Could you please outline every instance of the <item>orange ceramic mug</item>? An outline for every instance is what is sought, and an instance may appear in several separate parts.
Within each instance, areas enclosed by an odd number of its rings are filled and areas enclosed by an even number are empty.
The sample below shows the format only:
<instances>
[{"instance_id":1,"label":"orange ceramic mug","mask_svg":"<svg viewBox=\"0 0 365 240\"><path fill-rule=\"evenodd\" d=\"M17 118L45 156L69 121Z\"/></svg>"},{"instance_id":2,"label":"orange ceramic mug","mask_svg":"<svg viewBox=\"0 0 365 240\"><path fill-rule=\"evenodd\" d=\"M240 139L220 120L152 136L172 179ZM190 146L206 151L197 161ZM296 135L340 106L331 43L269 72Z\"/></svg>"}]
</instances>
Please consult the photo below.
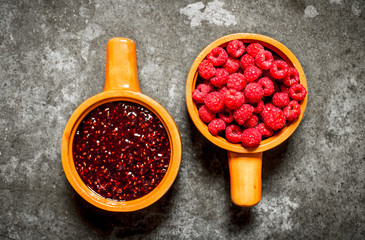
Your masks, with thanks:
<instances>
[{"instance_id":1,"label":"orange ceramic mug","mask_svg":"<svg viewBox=\"0 0 365 240\"><path fill-rule=\"evenodd\" d=\"M229 151L228 156L230 175L231 187L231 199L236 205L248 207L257 204L261 198L261 182L262 160L262 153L284 142L295 130L299 124L303 116L307 103L307 95L301 104L301 113L300 117L289 125L286 126L273 136L262 141L259 147L251 150L245 148L240 144L234 144L221 137L216 137L211 135L206 124L200 120L197 107L192 99L192 93L196 87L198 73L197 70L200 63L208 54L212 49L235 39L239 39L246 43L257 42L276 53L292 67L294 67L298 70L301 84L308 90L304 72L299 62L292 52L281 43L269 37L263 35L248 33L238 33L223 37L209 44L196 58L191 67L187 78L186 87L186 102L189 114L192 120L200 132L209 140L216 145Z\"/></svg>"},{"instance_id":2,"label":"orange ceramic mug","mask_svg":"<svg viewBox=\"0 0 365 240\"><path fill-rule=\"evenodd\" d=\"M132 40L123 38L112 38L107 45L107 54L106 73L104 91L88 99L77 108L70 118L65 128L62 140L61 152L63 167L67 178L74 189L86 200L95 206L105 210L117 212L128 212L138 210L146 207L154 203L166 193L173 183L177 175L180 166L182 150L181 138L176 124L168 113L162 106L152 99L141 93L138 80L136 58L136 49L135 44ZM74 135L79 124L88 113L100 105L115 101L126 101L139 104L147 108L155 114L163 124L168 134L170 143L171 153L170 161L168 169L164 177L157 187L145 196L134 200L126 201L117 201L105 198L96 193L86 186L78 174L75 168L72 151Z\"/></svg>"}]
</instances>

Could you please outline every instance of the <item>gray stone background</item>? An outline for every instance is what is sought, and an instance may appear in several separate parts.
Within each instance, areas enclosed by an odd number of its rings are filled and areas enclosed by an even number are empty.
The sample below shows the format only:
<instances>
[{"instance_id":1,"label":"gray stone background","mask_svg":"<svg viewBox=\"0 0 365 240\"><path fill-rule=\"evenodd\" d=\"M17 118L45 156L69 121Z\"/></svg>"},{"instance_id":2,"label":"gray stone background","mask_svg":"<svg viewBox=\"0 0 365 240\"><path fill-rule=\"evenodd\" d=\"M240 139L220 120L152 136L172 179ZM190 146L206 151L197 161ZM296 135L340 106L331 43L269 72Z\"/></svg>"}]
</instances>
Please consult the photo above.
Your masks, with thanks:
<instances>
[{"instance_id":1,"label":"gray stone background","mask_svg":"<svg viewBox=\"0 0 365 240\"><path fill-rule=\"evenodd\" d=\"M365 41L364 0L292 1L230 1L226 0L190 1L68 1L24 1L0 0L0 231L0 239L238 239L365 239L365 151L364 147L365 95L364 63ZM291 138L278 147L264 154L262 200L257 206L243 209L235 206L230 201L229 176L225 151L214 146L199 133L188 116L184 96L185 81L191 64L200 51L209 43L222 36L238 32L252 32L270 36L285 44L299 59L306 74L309 90L308 106L303 121ZM142 92L160 102L175 119L181 134L184 150L179 174L171 190L154 205L135 213L111 213L97 209L86 202L72 189L63 172L60 154L61 137L68 118L80 103L103 90L106 57L105 53L107 40L115 36L131 38L136 42L139 76Z\"/></svg>"}]
</instances>

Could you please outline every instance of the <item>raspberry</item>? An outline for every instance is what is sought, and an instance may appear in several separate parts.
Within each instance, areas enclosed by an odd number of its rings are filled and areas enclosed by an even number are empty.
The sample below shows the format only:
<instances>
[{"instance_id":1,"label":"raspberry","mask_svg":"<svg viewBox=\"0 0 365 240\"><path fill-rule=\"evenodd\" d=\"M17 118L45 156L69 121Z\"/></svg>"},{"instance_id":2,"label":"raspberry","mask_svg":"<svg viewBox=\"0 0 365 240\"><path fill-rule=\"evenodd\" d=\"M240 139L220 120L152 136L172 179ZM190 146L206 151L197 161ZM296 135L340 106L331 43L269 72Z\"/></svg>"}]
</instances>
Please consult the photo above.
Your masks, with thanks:
<instances>
[{"instance_id":1,"label":"raspberry","mask_svg":"<svg viewBox=\"0 0 365 240\"><path fill-rule=\"evenodd\" d=\"M287 75L289 68L288 64L285 62L281 60L277 60L273 62L271 68L270 67L270 72L271 76L275 79L282 79Z\"/></svg>"},{"instance_id":2,"label":"raspberry","mask_svg":"<svg viewBox=\"0 0 365 240\"><path fill-rule=\"evenodd\" d=\"M214 66L221 66L226 62L228 58L228 54L227 53L224 49L220 47L217 47L213 49L212 50L207 56L207 58L213 65Z\"/></svg>"},{"instance_id":3,"label":"raspberry","mask_svg":"<svg viewBox=\"0 0 365 240\"><path fill-rule=\"evenodd\" d=\"M299 84L295 84L290 87L289 92L290 97L294 100L297 100L298 102L302 101L305 97L307 93L307 92L303 85Z\"/></svg>"},{"instance_id":4,"label":"raspberry","mask_svg":"<svg viewBox=\"0 0 365 240\"><path fill-rule=\"evenodd\" d=\"M264 104L263 100L260 100L259 102L251 104L254 108L254 113L258 113L257 114L261 113L264 108Z\"/></svg>"},{"instance_id":5,"label":"raspberry","mask_svg":"<svg viewBox=\"0 0 365 240\"><path fill-rule=\"evenodd\" d=\"M224 68L231 74L236 72L239 68L240 64L239 63L239 59L230 57L228 57L228 58L225 64L224 63Z\"/></svg>"},{"instance_id":6,"label":"raspberry","mask_svg":"<svg viewBox=\"0 0 365 240\"><path fill-rule=\"evenodd\" d=\"M239 73L233 73L228 77L227 86L229 88L234 89L239 91L243 90L246 84L246 80L243 74Z\"/></svg>"},{"instance_id":7,"label":"raspberry","mask_svg":"<svg viewBox=\"0 0 365 240\"><path fill-rule=\"evenodd\" d=\"M271 81L268 77L264 77L260 79L259 78L258 85L259 83L262 87L264 91L264 96L269 96L273 94L275 90L274 88L274 84L273 81Z\"/></svg>"},{"instance_id":8,"label":"raspberry","mask_svg":"<svg viewBox=\"0 0 365 240\"><path fill-rule=\"evenodd\" d=\"M263 70L269 70L273 62L273 57L271 52L269 51L261 51L255 56L256 64L259 68Z\"/></svg>"},{"instance_id":9,"label":"raspberry","mask_svg":"<svg viewBox=\"0 0 365 240\"><path fill-rule=\"evenodd\" d=\"M244 122L243 127L246 128L250 128L255 127L258 123L258 121L259 119L257 115L252 115L251 117Z\"/></svg>"},{"instance_id":10,"label":"raspberry","mask_svg":"<svg viewBox=\"0 0 365 240\"><path fill-rule=\"evenodd\" d=\"M212 63L207 60L203 60L200 64L198 68L199 75L204 79L210 80L209 79L215 76L215 71L216 71Z\"/></svg>"},{"instance_id":11,"label":"raspberry","mask_svg":"<svg viewBox=\"0 0 365 240\"><path fill-rule=\"evenodd\" d=\"M203 103L206 97L212 89L208 84L199 84L197 88L193 91L192 96L193 100L197 103Z\"/></svg>"},{"instance_id":12,"label":"raspberry","mask_svg":"<svg viewBox=\"0 0 365 240\"><path fill-rule=\"evenodd\" d=\"M272 98L272 101L273 105L277 107L282 108L286 107L289 103L290 99L289 98L289 94L282 92L278 92L277 94L276 92Z\"/></svg>"},{"instance_id":13,"label":"raspberry","mask_svg":"<svg viewBox=\"0 0 365 240\"><path fill-rule=\"evenodd\" d=\"M217 113L214 113L208 110L206 106L204 105L199 108L198 113L200 118L203 122L208 123L210 122L215 118L216 114Z\"/></svg>"},{"instance_id":14,"label":"raspberry","mask_svg":"<svg viewBox=\"0 0 365 240\"><path fill-rule=\"evenodd\" d=\"M228 110L219 112L218 117L224 121L226 123L231 123L234 119L233 115L233 111L230 110L226 111Z\"/></svg>"},{"instance_id":15,"label":"raspberry","mask_svg":"<svg viewBox=\"0 0 365 240\"><path fill-rule=\"evenodd\" d=\"M245 76L247 82L252 82L259 78L262 74L262 70L255 66L250 66L246 68L244 72L244 76Z\"/></svg>"},{"instance_id":16,"label":"raspberry","mask_svg":"<svg viewBox=\"0 0 365 240\"><path fill-rule=\"evenodd\" d=\"M210 89L210 92L214 90L214 86L210 83L210 80L204 80L203 83L204 84L208 85Z\"/></svg>"},{"instance_id":17,"label":"raspberry","mask_svg":"<svg viewBox=\"0 0 365 240\"><path fill-rule=\"evenodd\" d=\"M262 120L264 121L265 118L268 113L274 108L276 107L273 104L269 103L268 103L264 105L263 109L260 114L261 121Z\"/></svg>"},{"instance_id":18,"label":"raspberry","mask_svg":"<svg viewBox=\"0 0 365 240\"><path fill-rule=\"evenodd\" d=\"M224 121L220 119L216 118L215 117L208 125L208 129L210 133L214 136L217 136L220 132L225 130L226 129L226 125Z\"/></svg>"},{"instance_id":19,"label":"raspberry","mask_svg":"<svg viewBox=\"0 0 365 240\"><path fill-rule=\"evenodd\" d=\"M248 45L239 40L233 40L213 49L201 63L198 68L199 78L197 82L201 82L192 93L192 97L197 106L200 119L208 125L209 132L215 136L224 134L228 142L235 143L241 142L244 147L251 148L259 146L262 139L270 137L286 125L300 117L301 112L300 103L307 96L307 89L300 84L299 72L294 67L290 67L281 57L271 50L266 50L260 43L255 42Z\"/></svg>"},{"instance_id":20,"label":"raspberry","mask_svg":"<svg viewBox=\"0 0 365 240\"><path fill-rule=\"evenodd\" d=\"M246 49L247 53L253 57L254 57L262 50L264 50L264 48L261 44L257 43L251 43L251 45L250 43Z\"/></svg>"},{"instance_id":21,"label":"raspberry","mask_svg":"<svg viewBox=\"0 0 365 240\"><path fill-rule=\"evenodd\" d=\"M289 94L289 91L290 87L288 87L282 84L280 84L280 90L281 92Z\"/></svg>"},{"instance_id":22,"label":"raspberry","mask_svg":"<svg viewBox=\"0 0 365 240\"><path fill-rule=\"evenodd\" d=\"M209 93L215 90L215 88L210 82L210 80L204 80L203 83L204 84L208 86L209 88Z\"/></svg>"},{"instance_id":23,"label":"raspberry","mask_svg":"<svg viewBox=\"0 0 365 240\"><path fill-rule=\"evenodd\" d=\"M247 54L246 54L242 56L240 60L240 64L241 68L242 69L244 70L250 66L255 66L255 60L251 55Z\"/></svg>"},{"instance_id":24,"label":"raspberry","mask_svg":"<svg viewBox=\"0 0 365 240\"><path fill-rule=\"evenodd\" d=\"M289 102L288 106L284 108L283 112L288 121L293 121L297 119L298 119L301 113L301 109L299 103L295 100L293 100Z\"/></svg>"},{"instance_id":25,"label":"raspberry","mask_svg":"<svg viewBox=\"0 0 365 240\"><path fill-rule=\"evenodd\" d=\"M271 137L273 134L273 130L268 127L263 123L259 123L261 124L258 124L255 128L259 131L263 138L264 137Z\"/></svg>"},{"instance_id":26,"label":"raspberry","mask_svg":"<svg viewBox=\"0 0 365 240\"><path fill-rule=\"evenodd\" d=\"M227 141L231 142L232 143L237 143L241 142L241 134L242 132L239 126L234 124L232 124L226 128L226 137Z\"/></svg>"},{"instance_id":27,"label":"raspberry","mask_svg":"<svg viewBox=\"0 0 365 240\"><path fill-rule=\"evenodd\" d=\"M212 63L207 60L203 60L199 65L198 69L199 75L203 78L208 80L215 76L215 69Z\"/></svg>"},{"instance_id":28,"label":"raspberry","mask_svg":"<svg viewBox=\"0 0 365 240\"><path fill-rule=\"evenodd\" d=\"M229 74L227 70L223 68L217 68L215 73L215 77L211 78L210 80L211 84L215 86L216 87L220 87L226 84L229 76Z\"/></svg>"},{"instance_id":29,"label":"raspberry","mask_svg":"<svg viewBox=\"0 0 365 240\"><path fill-rule=\"evenodd\" d=\"M241 135L241 141L243 146L247 148L254 148L259 146L262 139L262 137L260 133L257 129L253 128L248 128L243 131Z\"/></svg>"},{"instance_id":30,"label":"raspberry","mask_svg":"<svg viewBox=\"0 0 365 240\"><path fill-rule=\"evenodd\" d=\"M217 112L221 111L224 107L224 99L223 95L216 91L209 93L206 98L205 97L204 103L209 110L213 112Z\"/></svg>"},{"instance_id":31,"label":"raspberry","mask_svg":"<svg viewBox=\"0 0 365 240\"><path fill-rule=\"evenodd\" d=\"M243 104L239 109L235 110L233 114L234 118L239 125L243 125L246 120L252 116L254 109L255 108L248 104Z\"/></svg>"},{"instance_id":32,"label":"raspberry","mask_svg":"<svg viewBox=\"0 0 365 240\"><path fill-rule=\"evenodd\" d=\"M241 92L234 89L228 89L224 94L224 103L227 108L231 109L235 109L239 107L244 103L245 99L244 94Z\"/></svg>"},{"instance_id":33,"label":"raspberry","mask_svg":"<svg viewBox=\"0 0 365 240\"><path fill-rule=\"evenodd\" d=\"M241 56L246 50L244 45L242 41L236 40L234 40L229 42L226 49L227 49L228 54L232 57L237 58Z\"/></svg>"},{"instance_id":34,"label":"raspberry","mask_svg":"<svg viewBox=\"0 0 365 240\"><path fill-rule=\"evenodd\" d=\"M225 92L229 89L225 86L221 87L216 91L223 95L225 94Z\"/></svg>"},{"instance_id":35,"label":"raspberry","mask_svg":"<svg viewBox=\"0 0 365 240\"><path fill-rule=\"evenodd\" d=\"M259 102L262 98L264 95L264 91L261 85L257 83L249 83L244 90L245 98L248 102L253 103Z\"/></svg>"},{"instance_id":36,"label":"raspberry","mask_svg":"<svg viewBox=\"0 0 365 240\"><path fill-rule=\"evenodd\" d=\"M270 128L274 130L278 130L285 126L285 122L286 124L286 119L282 110L276 107L274 107L264 115L264 119L263 120L266 125Z\"/></svg>"},{"instance_id":37,"label":"raspberry","mask_svg":"<svg viewBox=\"0 0 365 240\"><path fill-rule=\"evenodd\" d=\"M299 82L299 72L294 68L289 68L288 72L286 77L284 77L283 82L285 85L290 87L291 86L295 84L298 84Z\"/></svg>"}]
</instances>

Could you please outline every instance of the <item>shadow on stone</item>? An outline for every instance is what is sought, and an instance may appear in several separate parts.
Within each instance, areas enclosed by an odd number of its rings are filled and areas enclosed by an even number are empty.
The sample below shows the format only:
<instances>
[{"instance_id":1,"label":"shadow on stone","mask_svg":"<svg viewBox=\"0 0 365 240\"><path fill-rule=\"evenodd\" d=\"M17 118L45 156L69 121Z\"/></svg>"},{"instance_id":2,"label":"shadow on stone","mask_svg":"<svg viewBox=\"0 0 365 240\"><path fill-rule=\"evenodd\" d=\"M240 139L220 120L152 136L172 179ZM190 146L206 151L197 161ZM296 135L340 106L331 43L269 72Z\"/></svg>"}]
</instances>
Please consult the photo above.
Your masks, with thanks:
<instances>
[{"instance_id":1,"label":"shadow on stone","mask_svg":"<svg viewBox=\"0 0 365 240\"><path fill-rule=\"evenodd\" d=\"M250 224L251 220L251 209L239 207L230 202L230 179L228 162L227 155L227 151L223 149L216 146L205 138L199 131L195 126L190 119L190 130L193 148L193 152L197 154L197 158L201 163L205 171L212 175L219 175L224 178L224 191L226 196L227 202L231 205L226 207L230 212L230 221L226 223L229 230L235 231L235 229L244 227Z\"/></svg>"},{"instance_id":2,"label":"shadow on stone","mask_svg":"<svg viewBox=\"0 0 365 240\"><path fill-rule=\"evenodd\" d=\"M109 212L98 208L90 204L82 198L76 193L74 199L75 201L76 211L87 225L89 225L91 229L95 229L103 237L119 238L148 233L152 231L161 223L167 219L171 208L170 203L174 193L174 186L172 186L168 192L159 200L147 208L133 212L123 212L119 213L115 212Z\"/></svg>"},{"instance_id":3,"label":"shadow on stone","mask_svg":"<svg viewBox=\"0 0 365 240\"><path fill-rule=\"evenodd\" d=\"M262 172L262 181L264 182L267 177L275 173L277 167L283 162L285 154L287 150L288 144L288 139L282 143L274 148L267 151L263 153Z\"/></svg>"},{"instance_id":4,"label":"shadow on stone","mask_svg":"<svg viewBox=\"0 0 365 240\"><path fill-rule=\"evenodd\" d=\"M240 229L248 226L251 224L252 224L251 208L249 207L241 207L237 206L232 203L231 208L230 206L231 213L230 224L229 222L230 228L240 228Z\"/></svg>"},{"instance_id":5,"label":"shadow on stone","mask_svg":"<svg viewBox=\"0 0 365 240\"><path fill-rule=\"evenodd\" d=\"M197 158L208 173L215 175L217 174L221 175L223 173L222 164L226 161L226 157L223 153L224 158L221 158L223 152L225 153L225 150L218 147L205 138L199 131L191 120L189 118L189 122L193 151L197 156Z\"/></svg>"}]
</instances>

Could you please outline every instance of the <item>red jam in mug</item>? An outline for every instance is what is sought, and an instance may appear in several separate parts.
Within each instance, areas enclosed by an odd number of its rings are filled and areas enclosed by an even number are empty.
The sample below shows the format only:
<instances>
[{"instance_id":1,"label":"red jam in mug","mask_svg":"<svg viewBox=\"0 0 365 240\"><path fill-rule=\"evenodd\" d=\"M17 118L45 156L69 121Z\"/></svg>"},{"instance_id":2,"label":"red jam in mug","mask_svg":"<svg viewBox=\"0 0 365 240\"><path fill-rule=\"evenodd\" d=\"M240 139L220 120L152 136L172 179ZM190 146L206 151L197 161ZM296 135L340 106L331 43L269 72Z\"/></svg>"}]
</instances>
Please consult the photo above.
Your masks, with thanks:
<instances>
[{"instance_id":1,"label":"red jam in mug","mask_svg":"<svg viewBox=\"0 0 365 240\"><path fill-rule=\"evenodd\" d=\"M80 177L87 186L100 195L106 198L121 201L133 200L141 197L152 191L161 181L165 175L169 165L170 157L170 144L168 135L163 124L157 116L145 107L135 103L123 101L117 101L104 104L94 109L80 122L73 141L73 156L76 169Z\"/></svg>"}]
</instances>

